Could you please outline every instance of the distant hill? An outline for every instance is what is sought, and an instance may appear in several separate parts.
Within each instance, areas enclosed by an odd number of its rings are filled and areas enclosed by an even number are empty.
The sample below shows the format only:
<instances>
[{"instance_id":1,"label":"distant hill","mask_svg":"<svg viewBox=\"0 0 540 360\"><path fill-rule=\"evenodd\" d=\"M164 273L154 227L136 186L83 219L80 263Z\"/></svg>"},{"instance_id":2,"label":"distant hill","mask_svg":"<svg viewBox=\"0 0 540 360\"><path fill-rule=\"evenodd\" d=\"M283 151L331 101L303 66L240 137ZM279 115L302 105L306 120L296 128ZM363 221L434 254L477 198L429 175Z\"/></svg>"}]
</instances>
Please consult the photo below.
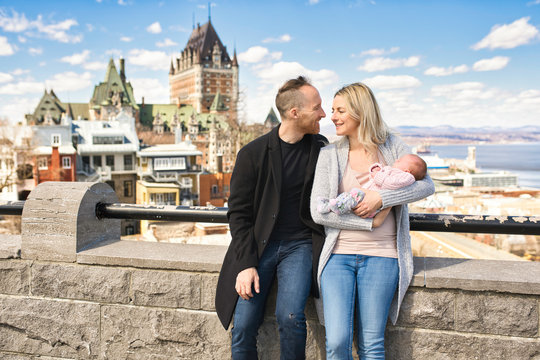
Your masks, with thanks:
<instances>
[{"instance_id":1,"label":"distant hill","mask_svg":"<svg viewBox=\"0 0 540 360\"><path fill-rule=\"evenodd\" d=\"M461 128L445 125L431 127L405 126L401 126L394 128L408 143L413 143L428 142L432 144L453 143L488 142L500 143L511 142L540 142L540 126L531 125L514 128L491 127L485 128Z\"/></svg>"}]
</instances>

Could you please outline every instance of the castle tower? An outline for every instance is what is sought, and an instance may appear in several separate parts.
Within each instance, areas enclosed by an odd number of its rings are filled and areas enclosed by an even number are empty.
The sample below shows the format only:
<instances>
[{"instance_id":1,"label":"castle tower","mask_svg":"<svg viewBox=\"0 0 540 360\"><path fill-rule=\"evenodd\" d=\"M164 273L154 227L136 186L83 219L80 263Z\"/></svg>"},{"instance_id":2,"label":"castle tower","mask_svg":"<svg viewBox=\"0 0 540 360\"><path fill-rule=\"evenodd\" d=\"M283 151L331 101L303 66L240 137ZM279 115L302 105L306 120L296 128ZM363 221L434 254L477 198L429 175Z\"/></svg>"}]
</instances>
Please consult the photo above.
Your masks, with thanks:
<instances>
[{"instance_id":1,"label":"castle tower","mask_svg":"<svg viewBox=\"0 0 540 360\"><path fill-rule=\"evenodd\" d=\"M229 109L223 114L227 117L227 121L231 126L236 127L237 121L237 109L239 93L238 63L235 52L232 60L229 55L226 48L222 43L210 20L202 26L198 24L193 30L186 46L181 53L180 57L171 62L171 68L169 74L170 96L170 102L174 104L188 104L193 106L198 113L209 113L217 94L221 94L221 98L224 104Z\"/></svg>"}]
</instances>

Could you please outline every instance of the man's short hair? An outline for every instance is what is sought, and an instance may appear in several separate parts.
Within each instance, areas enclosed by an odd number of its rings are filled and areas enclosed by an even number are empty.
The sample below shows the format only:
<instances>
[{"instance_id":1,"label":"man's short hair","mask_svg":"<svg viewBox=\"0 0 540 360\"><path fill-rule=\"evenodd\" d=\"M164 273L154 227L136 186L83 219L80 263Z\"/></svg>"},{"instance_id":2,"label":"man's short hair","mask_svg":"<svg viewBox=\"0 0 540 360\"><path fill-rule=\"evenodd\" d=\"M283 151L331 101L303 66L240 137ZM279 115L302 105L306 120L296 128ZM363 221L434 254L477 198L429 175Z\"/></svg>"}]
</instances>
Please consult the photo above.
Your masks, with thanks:
<instances>
[{"instance_id":1,"label":"man's short hair","mask_svg":"<svg viewBox=\"0 0 540 360\"><path fill-rule=\"evenodd\" d=\"M275 102L282 119L286 117L287 111L294 107L302 108L304 104L303 103L303 95L300 91L300 88L307 85L312 86L308 79L304 76L300 76L294 79L291 79L285 82L278 91Z\"/></svg>"}]
</instances>

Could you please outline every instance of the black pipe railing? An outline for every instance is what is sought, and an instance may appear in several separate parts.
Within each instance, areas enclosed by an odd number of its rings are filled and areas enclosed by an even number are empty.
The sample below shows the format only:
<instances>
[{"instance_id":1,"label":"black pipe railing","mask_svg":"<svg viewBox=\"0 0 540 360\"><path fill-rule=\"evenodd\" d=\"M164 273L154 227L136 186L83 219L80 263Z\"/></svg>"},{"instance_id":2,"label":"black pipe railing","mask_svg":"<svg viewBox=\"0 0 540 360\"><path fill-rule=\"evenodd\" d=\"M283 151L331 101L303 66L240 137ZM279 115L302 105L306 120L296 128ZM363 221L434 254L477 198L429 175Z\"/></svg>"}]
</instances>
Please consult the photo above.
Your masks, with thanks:
<instances>
[{"instance_id":1,"label":"black pipe railing","mask_svg":"<svg viewBox=\"0 0 540 360\"><path fill-rule=\"evenodd\" d=\"M505 234L540 235L540 218L531 216L500 216L478 215L410 213L410 230L415 231L482 233ZM116 203L110 204L99 203L96 208L96 217L101 218L107 218L141 220L177 221L182 222L203 222L228 223L226 215L228 208L218 208L179 206L166 205L160 206L154 206ZM24 201L18 201L0 204L0 215L22 215Z\"/></svg>"}]
</instances>

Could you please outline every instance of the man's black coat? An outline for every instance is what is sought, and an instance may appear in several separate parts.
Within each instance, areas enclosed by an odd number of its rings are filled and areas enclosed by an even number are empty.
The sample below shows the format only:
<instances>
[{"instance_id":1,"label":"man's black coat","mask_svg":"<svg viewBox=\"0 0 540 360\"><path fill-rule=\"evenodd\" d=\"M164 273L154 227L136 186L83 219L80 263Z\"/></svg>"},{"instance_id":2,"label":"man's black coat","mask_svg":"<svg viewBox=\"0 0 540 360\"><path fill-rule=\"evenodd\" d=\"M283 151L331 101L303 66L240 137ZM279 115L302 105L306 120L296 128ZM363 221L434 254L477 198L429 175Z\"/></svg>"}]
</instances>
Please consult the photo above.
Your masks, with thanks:
<instances>
[{"instance_id":1,"label":"man's black coat","mask_svg":"<svg viewBox=\"0 0 540 360\"><path fill-rule=\"evenodd\" d=\"M224 259L218 282L216 294L216 310L219 318L226 330L232 318L238 297L235 287L236 278L239 272L247 268L258 266L258 260L267 244L278 215L282 177L281 153L278 133L279 125L269 133L258 138L248 144L239 151L231 180L228 217L232 238L230 245ZM320 150L327 142L326 138L320 135L307 135L310 146L310 151L307 169L297 169L305 172L304 184L301 197L300 216L304 224L313 230L313 271L312 292L314 296L318 296L316 281L318 262L324 239L324 228L313 222L310 213L310 197L314 172Z\"/></svg>"}]
</instances>

